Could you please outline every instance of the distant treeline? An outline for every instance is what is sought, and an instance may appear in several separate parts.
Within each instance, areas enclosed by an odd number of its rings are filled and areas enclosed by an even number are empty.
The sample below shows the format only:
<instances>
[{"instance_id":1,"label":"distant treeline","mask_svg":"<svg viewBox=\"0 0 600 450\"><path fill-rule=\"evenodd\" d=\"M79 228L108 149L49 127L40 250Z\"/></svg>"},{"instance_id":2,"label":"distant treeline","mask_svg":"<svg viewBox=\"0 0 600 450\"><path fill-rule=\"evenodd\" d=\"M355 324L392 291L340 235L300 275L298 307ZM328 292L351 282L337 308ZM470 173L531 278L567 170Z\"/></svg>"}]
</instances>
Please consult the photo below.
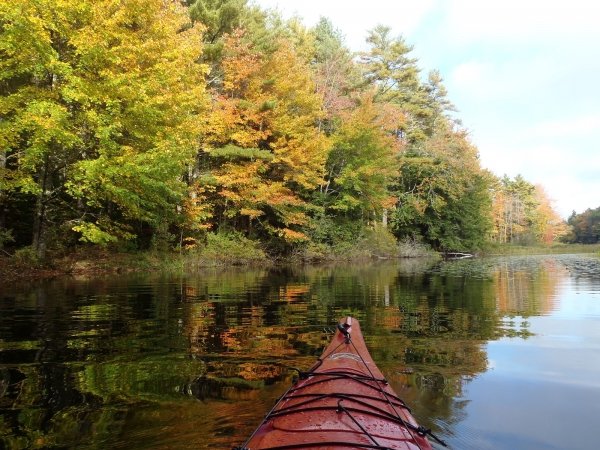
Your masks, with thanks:
<instances>
[{"instance_id":1,"label":"distant treeline","mask_svg":"<svg viewBox=\"0 0 600 450\"><path fill-rule=\"evenodd\" d=\"M400 239L418 241L440 250L475 250L491 240L499 242L550 242L566 232L566 226L555 212L543 190L520 177L499 179L479 165L478 153L458 119L438 71L423 74L403 37L392 37L389 27L379 26L367 33L368 50L355 55L345 46L340 32L326 18L310 29L296 19L284 20L276 13L250 5L246 0L201 0L184 2L157 0L24 0L0 3L0 248L11 250L26 248L38 257L82 245L108 245L123 249L194 247L203 244L212 233L229 234L253 240L275 255L352 243L374 230Z\"/></svg>"},{"instance_id":2,"label":"distant treeline","mask_svg":"<svg viewBox=\"0 0 600 450\"><path fill-rule=\"evenodd\" d=\"M593 209L588 209L582 213L578 214L574 211L568 219L568 223L570 227L569 233L563 237L563 241L570 243L595 244L600 242L600 207Z\"/></svg>"}]
</instances>

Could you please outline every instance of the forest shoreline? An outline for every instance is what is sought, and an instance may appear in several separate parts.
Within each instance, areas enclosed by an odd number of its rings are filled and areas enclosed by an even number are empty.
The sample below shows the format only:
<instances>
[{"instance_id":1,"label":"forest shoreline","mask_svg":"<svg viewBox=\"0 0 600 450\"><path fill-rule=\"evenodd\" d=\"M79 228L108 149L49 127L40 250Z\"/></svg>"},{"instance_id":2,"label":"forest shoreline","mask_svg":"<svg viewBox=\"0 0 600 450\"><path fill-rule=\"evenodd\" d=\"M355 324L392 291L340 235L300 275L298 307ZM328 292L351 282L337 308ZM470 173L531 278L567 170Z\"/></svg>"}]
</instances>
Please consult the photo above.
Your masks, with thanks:
<instances>
[{"instance_id":1,"label":"forest shoreline","mask_svg":"<svg viewBox=\"0 0 600 450\"><path fill-rule=\"evenodd\" d=\"M458 116L438 69L425 72L412 52L414 47L383 24L367 31L365 50L358 55L345 44L343 34L325 17L312 27L295 18L289 20L245 1L225 2L104 1L88 2L65 0L41 9L36 1L24 0L0 9L2 47L2 116L0 160L0 250L20 255L24 273L6 266L19 276L47 270L27 263L79 251L83 244L123 251L189 249L223 243L251 256L267 248L268 255L307 253L310 260L339 255L364 258L374 244L377 257L381 246L408 240L449 252L474 252L491 239L497 242L550 242L578 237L584 230L586 239L595 239L593 213L581 221L573 215L573 236L542 187L532 184L520 175L499 177L480 165L479 151ZM64 270L60 261L50 270Z\"/></svg>"},{"instance_id":2,"label":"forest shoreline","mask_svg":"<svg viewBox=\"0 0 600 450\"><path fill-rule=\"evenodd\" d=\"M315 259L304 259L295 255L275 257L265 255L264 257L250 259L242 257L232 257L224 258L212 257L208 258L195 254L181 254L177 252L164 252L148 251L132 253L116 252L94 251L90 253L76 252L49 260L43 263L33 265L20 263L10 257L0 256L0 285L18 281L38 281L65 276L104 276L118 274L150 272L159 273L193 273L212 269L223 270L234 267L239 268L269 268L279 266L313 264L317 265L346 262L361 262L372 260L404 258L399 256L354 255L350 257L331 257ZM438 253L432 252L427 255L414 256L420 258L439 258Z\"/></svg>"},{"instance_id":3,"label":"forest shoreline","mask_svg":"<svg viewBox=\"0 0 600 450\"><path fill-rule=\"evenodd\" d=\"M0 286L13 282L32 282L67 276L83 276L87 277L146 272L167 273L192 273L210 269L224 270L231 267L250 268L266 268L282 266L311 264L322 265L334 263L375 261L386 259L442 258L444 254L432 251L410 254L378 255L374 252L346 253L342 256L327 256L312 259L297 255L274 257L267 255L251 257L237 256L218 257L214 255L209 257L193 252L159 251L116 252L97 248L80 248L69 253L51 258L42 263L23 260L14 256L0 255ZM594 254L600 257L600 244L557 244L549 246L494 245L475 255L477 257L506 255L511 256L552 254Z\"/></svg>"}]
</instances>

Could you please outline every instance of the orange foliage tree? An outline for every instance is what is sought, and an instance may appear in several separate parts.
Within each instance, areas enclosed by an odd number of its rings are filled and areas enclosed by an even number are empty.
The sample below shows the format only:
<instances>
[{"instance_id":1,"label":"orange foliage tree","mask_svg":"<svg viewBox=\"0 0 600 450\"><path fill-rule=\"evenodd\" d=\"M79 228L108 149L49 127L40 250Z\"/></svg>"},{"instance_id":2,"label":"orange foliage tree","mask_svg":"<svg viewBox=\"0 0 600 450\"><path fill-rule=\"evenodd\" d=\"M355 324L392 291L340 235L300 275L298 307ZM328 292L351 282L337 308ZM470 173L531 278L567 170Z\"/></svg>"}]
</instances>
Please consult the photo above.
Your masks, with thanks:
<instances>
[{"instance_id":1,"label":"orange foliage tree","mask_svg":"<svg viewBox=\"0 0 600 450\"><path fill-rule=\"evenodd\" d=\"M243 32L237 31L225 39L222 64L223 76L222 85L214 89L212 110L207 122L194 185L197 197L213 206L215 228L234 229L249 234L265 234L282 238L288 242L307 239L303 230L307 222L307 196L321 181L329 141L316 125L322 113L322 99L316 92L309 68L288 41L281 40L273 54L258 53L244 38Z\"/></svg>"},{"instance_id":2,"label":"orange foliage tree","mask_svg":"<svg viewBox=\"0 0 600 450\"><path fill-rule=\"evenodd\" d=\"M492 193L492 211L494 226L492 237L497 243L537 243L550 244L556 241L568 232L568 226L555 210L549 197L541 185L533 185L519 175L513 180L505 176L497 181Z\"/></svg>"}]
</instances>

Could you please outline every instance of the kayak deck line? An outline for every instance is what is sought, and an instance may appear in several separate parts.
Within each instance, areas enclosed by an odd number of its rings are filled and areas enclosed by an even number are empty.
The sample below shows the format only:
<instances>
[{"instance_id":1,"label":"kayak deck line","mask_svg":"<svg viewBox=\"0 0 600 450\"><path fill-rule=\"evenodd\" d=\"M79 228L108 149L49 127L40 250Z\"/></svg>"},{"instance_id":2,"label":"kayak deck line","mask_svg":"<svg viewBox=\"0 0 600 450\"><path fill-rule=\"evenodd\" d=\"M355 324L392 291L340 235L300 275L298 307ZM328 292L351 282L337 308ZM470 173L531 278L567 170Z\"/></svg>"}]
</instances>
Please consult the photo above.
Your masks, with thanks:
<instances>
[{"instance_id":1,"label":"kayak deck line","mask_svg":"<svg viewBox=\"0 0 600 450\"><path fill-rule=\"evenodd\" d=\"M427 435L446 446L426 428L419 425L412 416L410 409L395 393L372 359L360 332L359 322L349 317L337 323L337 331L322 355L308 371L293 369L299 373L293 384L279 399L244 445L233 450L325 449L330 448L432 450Z\"/></svg>"},{"instance_id":2,"label":"kayak deck line","mask_svg":"<svg viewBox=\"0 0 600 450\"><path fill-rule=\"evenodd\" d=\"M357 381L362 380L378 382L384 384L388 384L388 381L384 378L376 378L372 376L367 376L360 373L348 371L339 371L333 370L325 372L299 371L299 369L294 368L292 369L299 372L300 379L306 379L310 377L321 376L330 376L339 375L342 377L352 378Z\"/></svg>"},{"instance_id":3,"label":"kayak deck line","mask_svg":"<svg viewBox=\"0 0 600 450\"><path fill-rule=\"evenodd\" d=\"M288 394L294 392L298 392L303 389L307 388L330 381L341 380L345 379L350 380L375 390L380 393L385 393L386 395L391 397L399 403L398 406L405 408L410 412L410 408L405 404L403 400L398 397L394 394L387 393L377 386L370 385L369 381L376 382L382 382L387 384L387 380L371 378L372 377L356 376L355 374L336 371L337 372L327 372L311 374L302 379L307 379L310 377L330 377L328 378L322 378L318 380L315 380L311 383L307 383L298 388L293 388L285 394ZM355 395L381 400L381 398L362 394L357 394ZM312 395L317 395L315 394L297 394L297 396ZM382 399L386 401L388 399Z\"/></svg>"},{"instance_id":4,"label":"kayak deck line","mask_svg":"<svg viewBox=\"0 0 600 450\"><path fill-rule=\"evenodd\" d=\"M410 412L410 408L398 397L385 392L378 386L373 386L365 381L381 381L374 378L356 377L355 375L337 371L332 373L328 372L313 374L321 376L331 376L334 378L328 379L320 379L312 383L307 383L297 388L291 388L281 397L279 401L289 398L292 393L295 398L305 398L306 400L288 407L283 407L271 413L267 418L290 413L298 412L303 408L312 403L331 398L342 400L349 400L374 410L373 414L379 413L387 417L391 420L403 420L395 415L379 407L364 401L366 399L387 405L391 404L398 407L406 409ZM378 393L391 397L391 399L375 395L359 394L346 394L334 392L328 393L307 393L309 394L298 393L301 389L309 388L321 383L338 380L344 378L353 380L376 391ZM362 412L369 413L366 409ZM321 408L332 408L330 407L318 407Z\"/></svg>"},{"instance_id":5,"label":"kayak deck line","mask_svg":"<svg viewBox=\"0 0 600 450\"><path fill-rule=\"evenodd\" d=\"M350 407L341 407L340 402L344 400L354 400L351 398L341 398L337 397L337 404L330 406L311 406L303 408L302 410L298 409L281 411L277 411L271 414L268 418L272 418L302 412L334 410L337 412L344 411L344 412L349 411L366 414L388 420L397 422L404 426L405 424L402 420L382 410L373 411ZM415 427L414 431L419 431Z\"/></svg>"},{"instance_id":6,"label":"kayak deck line","mask_svg":"<svg viewBox=\"0 0 600 450\"><path fill-rule=\"evenodd\" d=\"M292 444L288 444L272 447L261 447L260 450L281 450L304 449L318 449L334 447L349 448L354 448L384 450L394 450L391 447L352 442L332 441L319 441L319 442ZM233 450L255 450L247 447L234 447Z\"/></svg>"},{"instance_id":7,"label":"kayak deck line","mask_svg":"<svg viewBox=\"0 0 600 450\"><path fill-rule=\"evenodd\" d=\"M355 394L351 397L346 394L336 393L332 393L320 394L314 393L316 394L299 394L295 396L298 398L307 398L306 402L301 405L306 405L314 401L318 401L327 398L346 399L355 401L357 403L362 403L367 406L371 406L372 405L357 399L365 399L387 403L379 397L362 394ZM282 411L286 411L292 408L295 408L301 406L299 404L293 406L285 408L280 409L276 412L280 414ZM410 411L410 408L404 404L399 402L394 402L398 406L404 408Z\"/></svg>"}]
</instances>

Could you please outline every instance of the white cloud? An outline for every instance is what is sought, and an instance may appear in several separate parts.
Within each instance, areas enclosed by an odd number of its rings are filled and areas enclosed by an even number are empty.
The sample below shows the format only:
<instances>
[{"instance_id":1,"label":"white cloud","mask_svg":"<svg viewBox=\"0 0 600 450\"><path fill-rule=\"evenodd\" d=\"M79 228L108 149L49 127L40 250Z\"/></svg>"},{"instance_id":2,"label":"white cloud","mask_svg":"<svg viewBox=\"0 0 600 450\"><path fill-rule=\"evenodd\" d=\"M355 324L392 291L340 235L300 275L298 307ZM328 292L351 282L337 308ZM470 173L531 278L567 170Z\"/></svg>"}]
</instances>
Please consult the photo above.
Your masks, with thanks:
<instances>
[{"instance_id":1,"label":"white cloud","mask_svg":"<svg viewBox=\"0 0 600 450\"><path fill-rule=\"evenodd\" d=\"M409 34L419 26L423 18L436 4L436 0L401 1L371 0L367 5L363 1L353 0L305 0L299 1L287 0L255 0L255 3L267 8L277 9L286 17L297 15L304 19L304 23L308 26L316 24L320 17L326 17L330 19L335 27L340 29L345 36L347 45L355 51L364 48L367 31L380 24L391 26L396 33Z\"/></svg>"},{"instance_id":2,"label":"white cloud","mask_svg":"<svg viewBox=\"0 0 600 450\"><path fill-rule=\"evenodd\" d=\"M600 207L600 180L593 181L583 184L575 177L566 174L564 177L557 177L554 181L551 186L544 185L551 199L555 200L556 209L560 213L562 217L566 218L574 211L580 213L589 208L593 209Z\"/></svg>"},{"instance_id":3,"label":"white cloud","mask_svg":"<svg viewBox=\"0 0 600 450\"><path fill-rule=\"evenodd\" d=\"M490 67L484 63L472 61L470 62L462 63L456 67L451 75L453 82L459 86L465 87L487 82L487 79L490 71Z\"/></svg>"},{"instance_id":4,"label":"white cloud","mask_svg":"<svg viewBox=\"0 0 600 450\"><path fill-rule=\"evenodd\" d=\"M567 3L563 0L513 0L493 1L471 0L449 0L441 2L441 6L445 8L446 19L444 29L447 38L455 42L468 42L486 40L501 40L506 43L520 43L528 45L521 41L526 38L538 41L557 38L566 34L580 38L600 35L597 21L600 11L600 3L587 0L571 0Z\"/></svg>"},{"instance_id":5,"label":"white cloud","mask_svg":"<svg viewBox=\"0 0 600 450\"><path fill-rule=\"evenodd\" d=\"M501 101L501 104L508 105L521 102L527 102L519 107L523 109L535 109L545 103L561 101L557 97L561 95L561 89L573 76L577 69L570 64L557 64L556 58L545 54L511 55L500 57L491 52L472 56L469 51L456 56L446 78L446 83L453 100L458 103L459 110L464 110L460 102L464 100L467 112L470 106L478 106L477 116L482 113L481 106L482 101ZM543 107L544 113L547 108Z\"/></svg>"},{"instance_id":6,"label":"white cloud","mask_svg":"<svg viewBox=\"0 0 600 450\"><path fill-rule=\"evenodd\" d=\"M548 138L557 137L564 137L593 134L598 134L600 130L600 115L586 115L575 117L566 117L562 119L549 121L537 124L531 130L531 134L535 136Z\"/></svg>"}]
</instances>

